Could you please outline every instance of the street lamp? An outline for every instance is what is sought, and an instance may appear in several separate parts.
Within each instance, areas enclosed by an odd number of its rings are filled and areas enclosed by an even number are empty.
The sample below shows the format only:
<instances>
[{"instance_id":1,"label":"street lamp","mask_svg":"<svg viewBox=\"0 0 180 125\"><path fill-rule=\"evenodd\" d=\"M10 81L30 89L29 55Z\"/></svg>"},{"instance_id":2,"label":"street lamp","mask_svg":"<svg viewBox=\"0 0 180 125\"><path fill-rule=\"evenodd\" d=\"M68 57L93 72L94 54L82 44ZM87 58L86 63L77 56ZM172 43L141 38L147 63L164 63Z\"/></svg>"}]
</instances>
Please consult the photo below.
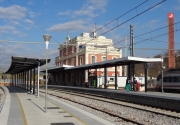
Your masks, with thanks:
<instances>
[{"instance_id":1,"label":"street lamp","mask_svg":"<svg viewBox=\"0 0 180 125\"><path fill-rule=\"evenodd\" d=\"M43 35L45 43L46 43L46 82L45 87L46 85L45 90L45 113L47 113L47 70L48 66L47 62L48 54L48 45L50 41L51 36L47 34Z\"/></svg>"}]
</instances>

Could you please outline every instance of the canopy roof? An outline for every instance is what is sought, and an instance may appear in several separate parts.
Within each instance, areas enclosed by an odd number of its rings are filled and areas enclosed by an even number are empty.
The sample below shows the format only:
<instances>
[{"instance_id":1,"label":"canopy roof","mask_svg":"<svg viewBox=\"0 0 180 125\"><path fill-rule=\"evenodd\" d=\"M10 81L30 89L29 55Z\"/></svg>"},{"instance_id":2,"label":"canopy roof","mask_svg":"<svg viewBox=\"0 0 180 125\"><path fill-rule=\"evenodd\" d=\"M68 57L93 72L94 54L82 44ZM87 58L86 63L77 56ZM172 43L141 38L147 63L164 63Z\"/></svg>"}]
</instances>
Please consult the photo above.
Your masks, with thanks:
<instances>
[{"instance_id":1,"label":"canopy roof","mask_svg":"<svg viewBox=\"0 0 180 125\"><path fill-rule=\"evenodd\" d=\"M39 66L41 66L45 64L46 64L46 59L29 58L27 57L14 57L12 56L11 64L9 69L4 73L7 74L13 74L21 72L32 69L39 67L38 66L39 63ZM48 64L50 61L50 59L48 59Z\"/></svg>"},{"instance_id":2,"label":"canopy roof","mask_svg":"<svg viewBox=\"0 0 180 125\"><path fill-rule=\"evenodd\" d=\"M75 69L79 70L84 69L84 70L88 69L103 68L107 67L120 66L132 64L148 63L162 62L162 59L160 58L145 58L137 57L133 57L127 56L129 57L124 57L112 60L108 60L106 61L100 62L89 64L78 66L67 67L63 66L56 67L52 68L48 68L48 72L51 73L55 73L60 72L64 70L75 70ZM40 71L43 72L45 72L45 70Z\"/></svg>"},{"instance_id":3,"label":"canopy roof","mask_svg":"<svg viewBox=\"0 0 180 125\"><path fill-rule=\"evenodd\" d=\"M61 72L67 68L73 67L75 66L65 65L63 64L62 66L50 67L48 69L48 73L57 73ZM44 69L42 69L41 72L46 72L46 70Z\"/></svg>"},{"instance_id":4,"label":"canopy roof","mask_svg":"<svg viewBox=\"0 0 180 125\"><path fill-rule=\"evenodd\" d=\"M147 58L135 57L127 56L129 57L124 57L116 59L104 61L103 62L99 62L85 65L73 67L65 68L66 70L75 69L87 69L100 68L111 67L116 66L120 66L132 64L148 63L162 62L162 59L160 58Z\"/></svg>"}]
</instances>

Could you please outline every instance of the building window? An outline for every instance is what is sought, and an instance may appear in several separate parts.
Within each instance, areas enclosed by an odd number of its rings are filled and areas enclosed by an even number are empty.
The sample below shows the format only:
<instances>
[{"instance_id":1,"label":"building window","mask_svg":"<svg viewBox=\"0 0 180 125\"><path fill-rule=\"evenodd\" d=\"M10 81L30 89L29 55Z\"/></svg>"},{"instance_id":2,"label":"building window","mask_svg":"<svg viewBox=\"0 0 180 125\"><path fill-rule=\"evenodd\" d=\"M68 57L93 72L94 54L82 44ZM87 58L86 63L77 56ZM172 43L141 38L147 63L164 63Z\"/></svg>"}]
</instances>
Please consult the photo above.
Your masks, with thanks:
<instances>
[{"instance_id":1,"label":"building window","mask_svg":"<svg viewBox=\"0 0 180 125\"><path fill-rule=\"evenodd\" d=\"M74 58L72 58L71 61L71 65L74 66Z\"/></svg>"},{"instance_id":2,"label":"building window","mask_svg":"<svg viewBox=\"0 0 180 125\"><path fill-rule=\"evenodd\" d=\"M63 57L63 50L61 50L61 57Z\"/></svg>"},{"instance_id":3,"label":"building window","mask_svg":"<svg viewBox=\"0 0 180 125\"><path fill-rule=\"evenodd\" d=\"M97 62L95 60L95 56L92 56L92 63L93 63Z\"/></svg>"},{"instance_id":4,"label":"building window","mask_svg":"<svg viewBox=\"0 0 180 125\"><path fill-rule=\"evenodd\" d=\"M80 60L80 65L84 64L83 63L83 57L81 55Z\"/></svg>"},{"instance_id":5,"label":"building window","mask_svg":"<svg viewBox=\"0 0 180 125\"><path fill-rule=\"evenodd\" d=\"M74 53L74 46L72 46L72 53Z\"/></svg>"},{"instance_id":6,"label":"building window","mask_svg":"<svg viewBox=\"0 0 180 125\"><path fill-rule=\"evenodd\" d=\"M102 57L102 61L106 61L106 57Z\"/></svg>"},{"instance_id":7,"label":"building window","mask_svg":"<svg viewBox=\"0 0 180 125\"><path fill-rule=\"evenodd\" d=\"M66 55L68 55L68 47L66 47Z\"/></svg>"},{"instance_id":8,"label":"building window","mask_svg":"<svg viewBox=\"0 0 180 125\"><path fill-rule=\"evenodd\" d=\"M113 57L113 61L115 59L117 59L117 57Z\"/></svg>"},{"instance_id":9,"label":"building window","mask_svg":"<svg viewBox=\"0 0 180 125\"><path fill-rule=\"evenodd\" d=\"M68 60L66 60L66 65L68 65Z\"/></svg>"}]
</instances>

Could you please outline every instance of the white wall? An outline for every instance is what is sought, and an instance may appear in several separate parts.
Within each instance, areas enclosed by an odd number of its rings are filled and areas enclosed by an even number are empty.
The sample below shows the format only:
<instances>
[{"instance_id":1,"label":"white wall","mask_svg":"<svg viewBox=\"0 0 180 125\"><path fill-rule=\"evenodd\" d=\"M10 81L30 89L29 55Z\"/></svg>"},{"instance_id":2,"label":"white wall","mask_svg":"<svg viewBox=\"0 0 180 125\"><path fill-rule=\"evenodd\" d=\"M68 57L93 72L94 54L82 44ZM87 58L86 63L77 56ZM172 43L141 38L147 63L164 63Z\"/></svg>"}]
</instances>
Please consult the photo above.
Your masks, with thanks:
<instances>
[{"instance_id":1,"label":"white wall","mask_svg":"<svg viewBox=\"0 0 180 125\"><path fill-rule=\"evenodd\" d=\"M127 77L121 76L117 77L118 88L119 87L125 87L126 83L126 81ZM97 86L100 87L98 86L104 84L104 77L103 76L99 78L98 76ZM140 84L144 84L145 83L144 78L145 77L135 77L138 82L140 82ZM115 81L115 77L108 77L108 81L113 81L110 83L114 83ZM114 80L109 80L112 79Z\"/></svg>"}]
</instances>

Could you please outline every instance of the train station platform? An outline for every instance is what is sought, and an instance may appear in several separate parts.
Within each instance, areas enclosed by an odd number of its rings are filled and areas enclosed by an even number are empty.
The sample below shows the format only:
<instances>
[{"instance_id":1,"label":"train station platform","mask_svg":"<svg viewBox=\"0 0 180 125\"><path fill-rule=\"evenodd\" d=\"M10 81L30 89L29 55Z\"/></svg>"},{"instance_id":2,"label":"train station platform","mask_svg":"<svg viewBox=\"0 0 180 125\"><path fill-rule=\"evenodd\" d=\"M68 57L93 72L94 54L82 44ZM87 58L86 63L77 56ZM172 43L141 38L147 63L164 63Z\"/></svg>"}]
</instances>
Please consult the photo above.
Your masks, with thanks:
<instances>
[{"instance_id":1,"label":"train station platform","mask_svg":"<svg viewBox=\"0 0 180 125\"><path fill-rule=\"evenodd\" d=\"M6 88L10 91L7 94L5 103L3 108L0 114L0 125L113 125L113 124L106 120L89 113L83 110L68 104L50 96L48 96L47 112L45 114L45 102L44 95L40 95L40 97L36 97L36 96L31 94L27 94L27 91L17 87L15 87L11 86Z\"/></svg>"}]
</instances>

